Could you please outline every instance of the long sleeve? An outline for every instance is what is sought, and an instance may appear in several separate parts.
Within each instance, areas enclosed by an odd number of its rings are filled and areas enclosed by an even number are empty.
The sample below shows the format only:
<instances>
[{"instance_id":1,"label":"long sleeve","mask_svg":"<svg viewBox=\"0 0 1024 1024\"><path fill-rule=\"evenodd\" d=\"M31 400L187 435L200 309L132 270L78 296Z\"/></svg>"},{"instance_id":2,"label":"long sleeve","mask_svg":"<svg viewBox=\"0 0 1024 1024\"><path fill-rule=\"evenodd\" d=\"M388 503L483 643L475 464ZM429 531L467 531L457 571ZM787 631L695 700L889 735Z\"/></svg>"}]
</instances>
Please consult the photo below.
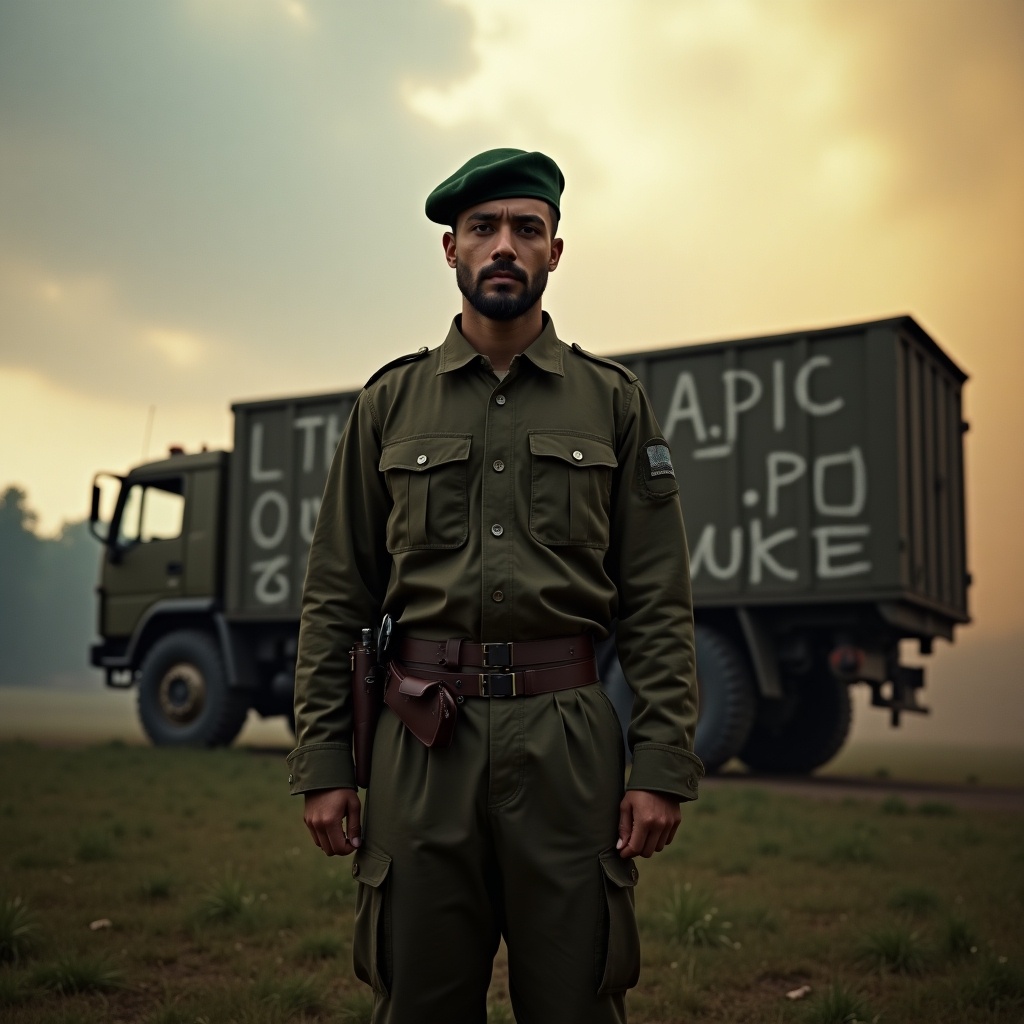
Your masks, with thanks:
<instances>
[{"instance_id":1,"label":"long sleeve","mask_svg":"<svg viewBox=\"0 0 1024 1024\"><path fill-rule=\"evenodd\" d=\"M350 651L362 628L378 623L388 580L390 558L384 541L391 500L377 467L380 459L380 432L368 391L363 391L357 401L334 458L325 489L311 545L303 595L295 683L296 747L288 757L290 789L293 794L316 789L355 786L351 745L352 719Z\"/></svg>"},{"instance_id":2,"label":"long sleeve","mask_svg":"<svg viewBox=\"0 0 1024 1024\"><path fill-rule=\"evenodd\" d=\"M685 799L693 799L704 768L692 751L697 714L695 651L687 547L676 479L669 452L642 387L637 383L627 411L617 453L619 470L612 498L612 543L608 565L619 592L617 644L620 663L635 697L628 738L634 761L628 788L668 792Z\"/></svg>"}]
</instances>

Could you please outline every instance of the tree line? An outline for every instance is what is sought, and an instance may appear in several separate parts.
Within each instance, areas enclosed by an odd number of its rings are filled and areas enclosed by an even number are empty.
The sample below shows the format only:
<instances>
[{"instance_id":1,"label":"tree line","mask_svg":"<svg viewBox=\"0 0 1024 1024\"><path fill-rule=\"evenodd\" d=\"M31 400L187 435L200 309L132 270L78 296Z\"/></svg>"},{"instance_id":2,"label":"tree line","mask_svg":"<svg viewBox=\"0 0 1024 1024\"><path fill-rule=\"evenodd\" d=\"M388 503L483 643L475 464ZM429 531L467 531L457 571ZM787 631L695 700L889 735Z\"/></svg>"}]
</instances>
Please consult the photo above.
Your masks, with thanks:
<instances>
[{"instance_id":1,"label":"tree line","mask_svg":"<svg viewBox=\"0 0 1024 1024\"><path fill-rule=\"evenodd\" d=\"M100 546L90 534L87 521L67 523L55 537L49 538L38 535L38 516L30 507L26 490L10 485L0 495L0 685L37 685L57 681L62 676L83 675L89 670L88 647L96 636L96 610L95 587L99 573Z\"/></svg>"}]
</instances>

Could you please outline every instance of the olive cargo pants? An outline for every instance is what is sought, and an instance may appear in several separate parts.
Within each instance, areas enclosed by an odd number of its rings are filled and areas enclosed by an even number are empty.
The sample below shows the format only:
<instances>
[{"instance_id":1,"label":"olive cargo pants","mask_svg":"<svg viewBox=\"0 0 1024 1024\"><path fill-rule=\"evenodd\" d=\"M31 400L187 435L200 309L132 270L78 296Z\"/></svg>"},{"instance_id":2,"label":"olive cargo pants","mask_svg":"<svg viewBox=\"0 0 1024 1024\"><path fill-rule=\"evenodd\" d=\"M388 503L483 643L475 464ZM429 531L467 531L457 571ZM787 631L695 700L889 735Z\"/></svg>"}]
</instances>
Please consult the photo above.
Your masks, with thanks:
<instances>
[{"instance_id":1,"label":"olive cargo pants","mask_svg":"<svg viewBox=\"0 0 1024 1024\"><path fill-rule=\"evenodd\" d=\"M639 978L639 947L633 900L637 869L614 850L624 771L620 726L611 703L597 685L525 698L467 699L462 705L452 747L427 751L386 708L376 733L361 847L352 869L358 883L354 949L355 973L375 991L374 1024L485 1024L487 987L501 934L508 947L510 995L517 1020L526 1024L601 1024L625 1021L624 994Z\"/></svg>"}]
</instances>

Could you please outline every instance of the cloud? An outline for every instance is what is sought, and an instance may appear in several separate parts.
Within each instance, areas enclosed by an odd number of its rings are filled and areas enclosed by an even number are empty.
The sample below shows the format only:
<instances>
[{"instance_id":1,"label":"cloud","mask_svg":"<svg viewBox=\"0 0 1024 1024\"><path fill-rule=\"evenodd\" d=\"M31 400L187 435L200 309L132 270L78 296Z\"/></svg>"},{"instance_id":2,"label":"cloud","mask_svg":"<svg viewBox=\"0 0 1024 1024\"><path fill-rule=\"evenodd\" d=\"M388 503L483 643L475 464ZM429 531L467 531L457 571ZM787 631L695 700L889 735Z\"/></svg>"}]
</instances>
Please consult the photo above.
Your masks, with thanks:
<instances>
[{"instance_id":1,"label":"cloud","mask_svg":"<svg viewBox=\"0 0 1024 1024\"><path fill-rule=\"evenodd\" d=\"M862 192L869 190L878 204L976 196L980 186L1019 167L1024 140L1018 126L1024 103L1024 8L1015 0L991 0L983 9L957 0L864 0L855 4L777 3L749 0L712 4L637 0L629 5L595 4L583 16L569 0L525 0L511 8L482 0L450 0L474 25L470 47L477 61L469 74L441 85L406 83L409 107L441 128L500 123L516 134L533 131L552 142L564 137L601 167L604 183L652 180L709 185L725 173L728 185L774 177L783 170L792 182L781 198L810 187L824 200L862 209Z\"/></svg>"},{"instance_id":2,"label":"cloud","mask_svg":"<svg viewBox=\"0 0 1024 1024\"><path fill-rule=\"evenodd\" d=\"M204 361L204 356L209 344L196 335L185 331L162 328L152 328L144 335L150 347L163 357L170 366L176 368L195 368Z\"/></svg>"},{"instance_id":3,"label":"cloud","mask_svg":"<svg viewBox=\"0 0 1024 1024\"><path fill-rule=\"evenodd\" d=\"M479 0L451 0L472 22L473 69L443 85L406 83L409 107L442 131L475 129L489 143L497 125L520 146L548 148L569 172L563 223L569 246L552 290L564 314L604 350L906 312L930 304L930 283L946 276L937 254L960 241L980 253L957 285L964 290L1002 288L998 270L1020 252L1024 136L1009 129L1008 112L1024 107L1021 5L995 0L983 8L947 0L841 4L737 2L714 4L638 0L630 5L594 4L583 18L571 3L529 0L510 8ZM981 256L982 238L992 241L993 209L1007 223L992 252Z\"/></svg>"},{"instance_id":4,"label":"cloud","mask_svg":"<svg viewBox=\"0 0 1024 1024\"><path fill-rule=\"evenodd\" d=\"M310 14L307 5L299 0L285 0L283 5L287 16L303 27L307 27L310 23Z\"/></svg>"},{"instance_id":5,"label":"cloud","mask_svg":"<svg viewBox=\"0 0 1024 1024\"><path fill-rule=\"evenodd\" d=\"M946 203L975 204L989 200L992 187L1003 191L1009 183L1020 196L1020 172L1024 158L1024 135L1020 130L1024 107L1024 6L1014 0L991 0L982 7L957 0L918 0L896 4L875 0L867 3L815 5L815 17L827 38L846 38L852 57L847 73L843 114L847 129L880 139L896 154L892 164L897 170L887 197L886 213L892 215L934 212Z\"/></svg>"},{"instance_id":6,"label":"cloud","mask_svg":"<svg viewBox=\"0 0 1024 1024\"><path fill-rule=\"evenodd\" d=\"M101 280L118 312L104 317L110 336L57 334L44 341L36 310L0 307L1 362L24 358L59 381L100 391L133 387L153 352L151 344L116 340L136 328L182 331L244 349L243 367L263 368L268 381L301 350L310 380L354 382L398 349L376 353L363 340L370 335L394 344L414 334L430 286L402 274L403 301L371 301L401 251L394 243L366 245L369 238L394 239L393 223L404 223L406 236L421 226L421 200L444 160L444 140L416 130L398 92L403 74L438 80L466 69L463 17L424 0L407 0L386 6L285 3L124 4L99 0L55 14L35 5L3 5L0 11L0 260L5 267L38 268L55 281ZM91 357L62 360L56 350L96 345ZM339 358L339 339L353 348L353 372ZM124 372L120 377L103 368L112 347ZM223 378L220 393L254 385ZM19 285L10 279L0 285L8 296Z\"/></svg>"},{"instance_id":7,"label":"cloud","mask_svg":"<svg viewBox=\"0 0 1024 1024\"><path fill-rule=\"evenodd\" d=\"M61 275L47 268L8 259L0 259L0 306L4 311L4 344L2 362L9 368L23 369L80 388L83 381L91 381L87 392L109 400L132 397L144 400L191 401L202 395L219 396L220 382L239 356L239 346L185 327L148 323L125 305L123 296L114 282L97 274Z\"/></svg>"}]
</instances>

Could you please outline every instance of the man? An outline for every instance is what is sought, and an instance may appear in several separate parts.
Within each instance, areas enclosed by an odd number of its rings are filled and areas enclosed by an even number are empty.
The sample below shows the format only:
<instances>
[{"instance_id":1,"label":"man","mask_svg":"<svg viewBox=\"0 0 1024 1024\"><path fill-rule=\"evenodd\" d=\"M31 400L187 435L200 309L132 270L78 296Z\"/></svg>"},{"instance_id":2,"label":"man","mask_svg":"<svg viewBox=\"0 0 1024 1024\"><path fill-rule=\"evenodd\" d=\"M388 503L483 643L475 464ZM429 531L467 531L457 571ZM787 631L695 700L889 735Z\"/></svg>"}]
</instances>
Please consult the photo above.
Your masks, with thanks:
<instances>
[{"instance_id":1,"label":"man","mask_svg":"<svg viewBox=\"0 0 1024 1024\"><path fill-rule=\"evenodd\" d=\"M296 680L297 749L290 755L292 793L305 793L305 820L315 843L329 855L357 852L353 869L358 885L354 956L357 974L375 988L375 1024L484 1024L486 993L499 937L507 939L510 997L518 1020L532 1024L595 1024L624 1020L624 993L639 977L639 950L633 904L634 856L648 857L673 840L681 801L695 798L702 767L692 752L696 705L692 618L685 541L677 487L669 452L639 382L628 370L561 342L540 303L548 275L558 267L564 244L556 235L564 177L544 154L499 148L474 157L430 194L426 216L445 226L443 248L463 296L462 307L441 347L390 363L365 385L331 468L312 545L305 588ZM363 628L386 612L396 623L387 704L377 728L365 815L353 782L350 649ZM402 723L399 684L407 675L445 687L457 721L451 746L426 746ZM623 670L635 696L629 739L634 762L626 791L619 720L597 681L591 640L607 637L614 623Z\"/></svg>"}]
</instances>

